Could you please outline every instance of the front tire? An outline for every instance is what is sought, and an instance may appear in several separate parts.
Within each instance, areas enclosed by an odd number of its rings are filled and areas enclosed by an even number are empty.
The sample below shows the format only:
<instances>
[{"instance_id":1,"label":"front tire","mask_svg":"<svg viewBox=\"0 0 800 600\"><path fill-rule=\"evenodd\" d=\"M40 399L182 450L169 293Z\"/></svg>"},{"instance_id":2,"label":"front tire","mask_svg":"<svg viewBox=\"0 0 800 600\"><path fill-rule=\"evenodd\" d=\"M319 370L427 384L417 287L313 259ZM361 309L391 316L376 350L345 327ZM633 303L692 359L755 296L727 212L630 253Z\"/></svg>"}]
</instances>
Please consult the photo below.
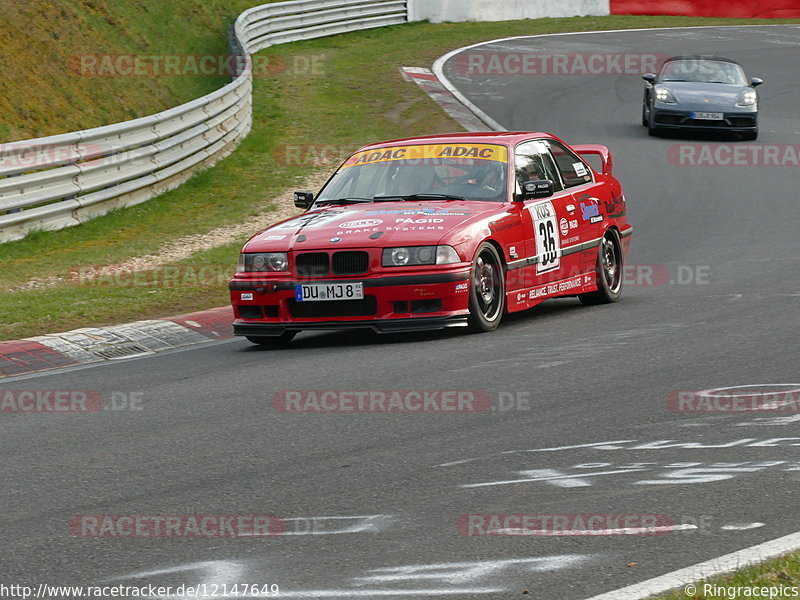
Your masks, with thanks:
<instances>
[{"instance_id":1,"label":"front tire","mask_svg":"<svg viewBox=\"0 0 800 600\"><path fill-rule=\"evenodd\" d=\"M605 235L601 241L598 250L598 256L595 269L598 289L596 291L578 295L579 299L584 305L594 305L611 303L618 301L621 295L623 286L623 272L624 262L619 234L611 228Z\"/></svg>"},{"instance_id":2,"label":"front tire","mask_svg":"<svg viewBox=\"0 0 800 600\"><path fill-rule=\"evenodd\" d=\"M469 305L469 327L474 332L487 332L496 329L501 321L505 305L505 274L502 262L496 249L492 244L484 242L478 249L472 266Z\"/></svg>"},{"instance_id":3,"label":"front tire","mask_svg":"<svg viewBox=\"0 0 800 600\"><path fill-rule=\"evenodd\" d=\"M277 348L286 347L292 340L295 336L297 332L293 331L288 331L276 336L245 336L247 340L254 344L258 345L265 348Z\"/></svg>"}]
</instances>

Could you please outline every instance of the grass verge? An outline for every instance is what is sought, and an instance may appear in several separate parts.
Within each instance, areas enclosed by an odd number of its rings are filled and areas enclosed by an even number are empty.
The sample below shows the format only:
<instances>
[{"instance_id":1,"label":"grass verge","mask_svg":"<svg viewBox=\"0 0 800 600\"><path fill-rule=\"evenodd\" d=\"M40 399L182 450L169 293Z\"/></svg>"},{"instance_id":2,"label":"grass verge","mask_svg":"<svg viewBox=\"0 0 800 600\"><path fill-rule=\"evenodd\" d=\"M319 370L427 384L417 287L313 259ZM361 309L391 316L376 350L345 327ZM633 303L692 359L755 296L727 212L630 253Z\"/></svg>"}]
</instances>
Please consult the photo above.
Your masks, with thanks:
<instances>
[{"instance_id":1,"label":"grass verge","mask_svg":"<svg viewBox=\"0 0 800 600\"><path fill-rule=\"evenodd\" d=\"M32 278L68 278L73 272L93 266L116 264L140 255L155 252L165 243L185 235L207 232L216 227L241 222L270 210L270 199L311 174L333 166L337 152L378 140L459 129L456 125L414 85L403 81L398 66L425 66L455 47L505 36L613 29L763 23L755 20L614 16L532 20L511 22L444 24L416 23L279 46L263 51L287 69L256 79L254 90L254 126L251 134L234 153L213 168L197 175L179 188L139 206L116 211L76 228L53 232L39 232L17 242L0 245L0 339L24 337L82 326L104 325L224 305L229 299L224 281L232 270L245 235L230 244L196 254L178 264L180 271L152 270L135 279L108 278L75 284L62 281L48 286L22 290L18 287ZM314 149L329 148L330 162L314 160ZM293 149L293 160L287 160L286 147ZM216 33L223 39L225 32L221 26Z\"/></svg>"},{"instance_id":2,"label":"grass verge","mask_svg":"<svg viewBox=\"0 0 800 600\"><path fill-rule=\"evenodd\" d=\"M710 579L694 584L687 595L686 587L671 594L655 597L651 600L740 600L744 598L783 598L800 597L800 553L795 552L777 559L771 560L739 571L732 575ZM779 590L784 589L783 596ZM769 588L775 591L770 594ZM766 588L766 592L760 588ZM796 588L793 593L792 587Z\"/></svg>"}]
</instances>

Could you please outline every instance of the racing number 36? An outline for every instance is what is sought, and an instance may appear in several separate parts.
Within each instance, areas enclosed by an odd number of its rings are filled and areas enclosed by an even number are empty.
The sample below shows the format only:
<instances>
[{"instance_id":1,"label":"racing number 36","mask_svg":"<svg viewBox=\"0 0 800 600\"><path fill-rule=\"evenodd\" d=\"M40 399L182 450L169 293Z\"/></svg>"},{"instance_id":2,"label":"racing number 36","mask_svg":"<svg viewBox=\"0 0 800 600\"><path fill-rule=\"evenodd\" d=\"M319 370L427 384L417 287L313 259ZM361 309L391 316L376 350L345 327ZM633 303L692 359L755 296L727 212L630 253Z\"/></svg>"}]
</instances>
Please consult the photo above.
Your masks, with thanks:
<instances>
[{"instance_id":1,"label":"racing number 36","mask_svg":"<svg viewBox=\"0 0 800 600\"><path fill-rule=\"evenodd\" d=\"M536 253L539 258L537 266L537 273L545 273L559 268L560 262L560 232L556 220L556 213L550 200L534 204L530 208L533 219L536 245Z\"/></svg>"},{"instance_id":2,"label":"racing number 36","mask_svg":"<svg viewBox=\"0 0 800 600\"><path fill-rule=\"evenodd\" d=\"M552 221L543 221L539 223L539 232L544 242L545 252L541 256L541 262L542 268L546 268L551 264L555 264L558 258L558 254L556 251L556 241L554 238L554 226Z\"/></svg>"}]
</instances>

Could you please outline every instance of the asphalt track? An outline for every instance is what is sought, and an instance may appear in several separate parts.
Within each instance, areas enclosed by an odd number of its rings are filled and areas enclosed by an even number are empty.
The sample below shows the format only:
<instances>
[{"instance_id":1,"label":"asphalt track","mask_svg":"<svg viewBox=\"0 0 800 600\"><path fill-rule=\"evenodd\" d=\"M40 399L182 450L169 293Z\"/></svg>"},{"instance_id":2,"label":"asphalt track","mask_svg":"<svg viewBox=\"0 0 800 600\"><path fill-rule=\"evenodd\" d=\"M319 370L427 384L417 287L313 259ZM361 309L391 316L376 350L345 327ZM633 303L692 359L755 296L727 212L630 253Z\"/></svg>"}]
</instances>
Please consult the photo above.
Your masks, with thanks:
<instances>
[{"instance_id":1,"label":"asphalt track","mask_svg":"<svg viewBox=\"0 0 800 600\"><path fill-rule=\"evenodd\" d=\"M797 166L677 166L668 161L673 144L743 143L725 138L649 138L639 122L642 81L638 76L537 76L464 79L452 60L444 69L462 92L507 128L551 131L571 143L605 143L613 151L635 229L629 264L655 265L664 276L652 285L628 286L619 304L589 308L573 300L554 301L506 319L496 332L479 336L450 333L378 338L365 334L303 334L285 351L261 351L238 339L150 357L11 380L4 387L141 392L141 410L74 414L5 415L2 420L0 583L184 585L235 583L278 584L286 598L514 598L527 588L536 599L579 600L796 531L800 478L798 422L789 415L674 414L665 405L670 391L798 382L799 272ZM800 27L749 27L583 34L498 42L488 51L713 53L740 60L749 74L763 77L760 144L800 144L797 57ZM493 410L477 414L284 414L272 407L275 391L297 389L372 390L451 389L488 391L493 398L529 393L529 410ZM67 522L80 514L222 514L276 514L288 519L290 535L266 539L85 539L71 535ZM455 530L459 515L474 513L595 514L661 514L691 528L658 536L568 537L467 537ZM699 273L704 284L679 282L679 273ZM599 447L523 452L622 440Z\"/></svg>"}]
</instances>

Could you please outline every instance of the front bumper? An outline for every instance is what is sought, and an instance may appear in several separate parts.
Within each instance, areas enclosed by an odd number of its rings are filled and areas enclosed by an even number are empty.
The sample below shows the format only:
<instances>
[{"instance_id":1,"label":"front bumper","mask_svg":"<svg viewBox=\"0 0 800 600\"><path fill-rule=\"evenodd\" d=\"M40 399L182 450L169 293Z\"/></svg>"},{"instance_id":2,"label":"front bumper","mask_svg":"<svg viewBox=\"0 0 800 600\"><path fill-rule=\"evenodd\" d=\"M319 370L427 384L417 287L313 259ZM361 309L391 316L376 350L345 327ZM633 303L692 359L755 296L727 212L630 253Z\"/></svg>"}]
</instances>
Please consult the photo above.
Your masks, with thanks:
<instances>
[{"instance_id":1,"label":"front bumper","mask_svg":"<svg viewBox=\"0 0 800 600\"><path fill-rule=\"evenodd\" d=\"M234 334L245 336L278 336L285 332L313 330L371 329L380 333L428 330L465 326L467 322L469 290L469 266L459 266L459 268L433 272L395 275L377 274L346 278L330 277L318 279L276 278L254 278L240 273L229 283L230 295L235 315ZM295 291L297 285L313 283L363 283L364 300L297 301Z\"/></svg>"},{"instance_id":2,"label":"front bumper","mask_svg":"<svg viewBox=\"0 0 800 600\"><path fill-rule=\"evenodd\" d=\"M723 112L723 120L710 120L694 119L690 116L693 111L653 108L653 126L662 129L684 129L707 130L717 130L737 132L753 132L758 131L757 112L733 112L713 111L709 112Z\"/></svg>"}]
</instances>

